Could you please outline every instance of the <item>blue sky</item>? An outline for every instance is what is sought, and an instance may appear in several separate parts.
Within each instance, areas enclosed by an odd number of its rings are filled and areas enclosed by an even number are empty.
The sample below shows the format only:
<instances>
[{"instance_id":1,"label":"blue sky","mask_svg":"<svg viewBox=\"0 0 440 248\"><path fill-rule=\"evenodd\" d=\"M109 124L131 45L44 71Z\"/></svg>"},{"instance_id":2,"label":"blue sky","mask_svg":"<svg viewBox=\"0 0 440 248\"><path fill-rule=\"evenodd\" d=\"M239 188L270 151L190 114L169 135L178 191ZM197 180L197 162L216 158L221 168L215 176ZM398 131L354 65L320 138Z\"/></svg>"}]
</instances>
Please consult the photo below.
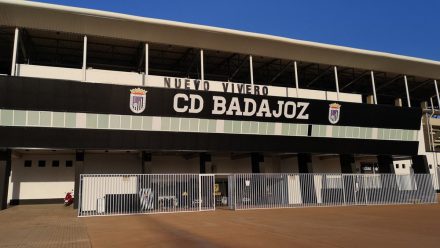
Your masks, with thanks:
<instances>
[{"instance_id":1,"label":"blue sky","mask_svg":"<svg viewBox=\"0 0 440 248\"><path fill-rule=\"evenodd\" d=\"M380 0L368 0L361 1L351 0L304 0L300 1L292 0L255 0L251 1L243 0L219 0L215 1L203 0L168 0L164 1L132 0L120 1L114 0L91 1L79 0L43 0L43 2L96 9L149 17L241 30L269 34L298 39L353 47L431 59L440 61L440 1L436 0Z\"/></svg>"}]
</instances>

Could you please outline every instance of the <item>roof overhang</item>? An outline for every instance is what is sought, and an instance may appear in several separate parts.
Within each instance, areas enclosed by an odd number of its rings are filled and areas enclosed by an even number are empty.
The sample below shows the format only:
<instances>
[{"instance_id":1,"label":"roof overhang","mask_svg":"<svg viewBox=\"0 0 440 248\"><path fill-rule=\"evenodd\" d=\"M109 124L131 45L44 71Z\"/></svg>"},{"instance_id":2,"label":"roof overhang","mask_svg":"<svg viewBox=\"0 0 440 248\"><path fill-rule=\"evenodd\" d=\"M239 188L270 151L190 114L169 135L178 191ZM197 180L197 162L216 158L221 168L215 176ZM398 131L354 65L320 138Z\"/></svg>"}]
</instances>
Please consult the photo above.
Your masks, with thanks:
<instances>
[{"instance_id":1,"label":"roof overhang","mask_svg":"<svg viewBox=\"0 0 440 248\"><path fill-rule=\"evenodd\" d=\"M0 25L36 29L41 29L89 35L149 42L200 48L260 56L317 63L409 75L436 79L440 79L440 62L436 61L392 54L305 41L241 31L155 19L95 10L42 3L23 1L12 2L0 0Z\"/></svg>"}]
</instances>

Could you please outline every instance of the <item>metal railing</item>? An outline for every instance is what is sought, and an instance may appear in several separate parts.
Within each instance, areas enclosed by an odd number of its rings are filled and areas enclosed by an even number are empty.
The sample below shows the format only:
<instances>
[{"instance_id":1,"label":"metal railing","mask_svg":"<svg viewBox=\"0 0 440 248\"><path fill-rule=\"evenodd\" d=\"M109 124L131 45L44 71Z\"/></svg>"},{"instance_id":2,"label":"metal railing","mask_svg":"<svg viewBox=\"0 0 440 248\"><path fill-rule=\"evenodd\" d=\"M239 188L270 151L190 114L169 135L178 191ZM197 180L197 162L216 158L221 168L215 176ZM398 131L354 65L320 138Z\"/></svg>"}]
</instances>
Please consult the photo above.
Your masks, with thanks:
<instances>
[{"instance_id":1,"label":"metal railing","mask_svg":"<svg viewBox=\"0 0 440 248\"><path fill-rule=\"evenodd\" d=\"M407 175L385 174L311 174L285 173L283 174L231 174L227 175L228 185L226 196L228 208L238 210L268 208L281 208L325 206L371 205L430 203L437 203L437 198L434 186L436 178L429 174L411 174ZM215 175L211 174L89 174L80 176L79 216L121 215L199 211L207 211L215 209Z\"/></svg>"},{"instance_id":2,"label":"metal railing","mask_svg":"<svg viewBox=\"0 0 440 248\"><path fill-rule=\"evenodd\" d=\"M440 168L438 167L437 167L432 175L432 179L433 185L435 190L440 190Z\"/></svg>"},{"instance_id":3,"label":"metal railing","mask_svg":"<svg viewBox=\"0 0 440 248\"><path fill-rule=\"evenodd\" d=\"M214 187L214 175L184 174L150 174L146 175L136 174L88 174L80 176L80 193L78 215L83 216L118 215L179 212L200 211L215 210Z\"/></svg>"},{"instance_id":4,"label":"metal railing","mask_svg":"<svg viewBox=\"0 0 440 248\"><path fill-rule=\"evenodd\" d=\"M437 203L437 197L433 186L431 175L427 174L398 175L394 174L236 174L231 177L235 189L235 193L233 197L233 208L239 210L247 209L270 208L306 207L315 206L330 206L363 205L407 204L416 203Z\"/></svg>"}]
</instances>

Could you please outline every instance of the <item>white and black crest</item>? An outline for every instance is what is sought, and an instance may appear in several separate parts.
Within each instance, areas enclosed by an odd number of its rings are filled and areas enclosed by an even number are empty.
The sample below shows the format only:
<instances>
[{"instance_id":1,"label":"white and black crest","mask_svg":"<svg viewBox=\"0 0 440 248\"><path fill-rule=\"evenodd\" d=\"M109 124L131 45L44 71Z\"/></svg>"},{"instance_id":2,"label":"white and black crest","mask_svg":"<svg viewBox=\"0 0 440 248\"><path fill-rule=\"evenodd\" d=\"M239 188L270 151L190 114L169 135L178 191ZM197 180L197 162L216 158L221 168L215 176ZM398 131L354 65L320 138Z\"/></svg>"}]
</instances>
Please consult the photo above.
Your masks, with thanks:
<instances>
[{"instance_id":1,"label":"white and black crest","mask_svg":"<svg viewBox=\"0 0 440 248\"><path fill-rule=\"evenodd\" d=\"M335 124L339 121L340 117L340 113L341 105L336 103L333 103L329 105L329 113L328 117L329 121L331 124Z\"/></svg>"},{"instance_id":2,"label":"white and black crest","mask_svg":"<svg viewBox=\"0 0 440 248\"><path fill-rule=\"evenodd\" d=\"M145 110L146 106L146 95L147 91L140 88L130 89L130 102L129 104L131 111L137 114L141 113Z\"/></svg>"}]
</instances>

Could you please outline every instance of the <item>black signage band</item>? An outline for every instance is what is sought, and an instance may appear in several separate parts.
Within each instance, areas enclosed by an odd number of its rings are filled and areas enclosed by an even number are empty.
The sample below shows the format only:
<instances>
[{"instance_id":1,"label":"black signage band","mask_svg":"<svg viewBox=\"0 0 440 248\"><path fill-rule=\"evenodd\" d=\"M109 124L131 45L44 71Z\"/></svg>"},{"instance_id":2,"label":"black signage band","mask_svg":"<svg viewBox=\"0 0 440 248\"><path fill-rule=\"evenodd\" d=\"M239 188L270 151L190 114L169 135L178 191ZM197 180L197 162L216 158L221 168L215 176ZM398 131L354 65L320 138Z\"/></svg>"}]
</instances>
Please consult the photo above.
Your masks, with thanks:
<instances>
[{"instance_id":1,"label":"black signage band","mask_svg":"<svg viewBox=\"0 0 440 248\"><path fill-rule=\"evenodd\" d=\"M104 84L84 83L62 80L56 80L16 77L0 77L0 108L5 109L38 110L61 112L77 112L128 115L181 117L211 119L238 120L266 122L313 124L387 128L419 130L422 112L417 108L407 108L388 106L306 99L268 96L264 95L248 95L206 91L186 90L147 87L137 88L128 86Z\"/></svg>"}]
</instances>

